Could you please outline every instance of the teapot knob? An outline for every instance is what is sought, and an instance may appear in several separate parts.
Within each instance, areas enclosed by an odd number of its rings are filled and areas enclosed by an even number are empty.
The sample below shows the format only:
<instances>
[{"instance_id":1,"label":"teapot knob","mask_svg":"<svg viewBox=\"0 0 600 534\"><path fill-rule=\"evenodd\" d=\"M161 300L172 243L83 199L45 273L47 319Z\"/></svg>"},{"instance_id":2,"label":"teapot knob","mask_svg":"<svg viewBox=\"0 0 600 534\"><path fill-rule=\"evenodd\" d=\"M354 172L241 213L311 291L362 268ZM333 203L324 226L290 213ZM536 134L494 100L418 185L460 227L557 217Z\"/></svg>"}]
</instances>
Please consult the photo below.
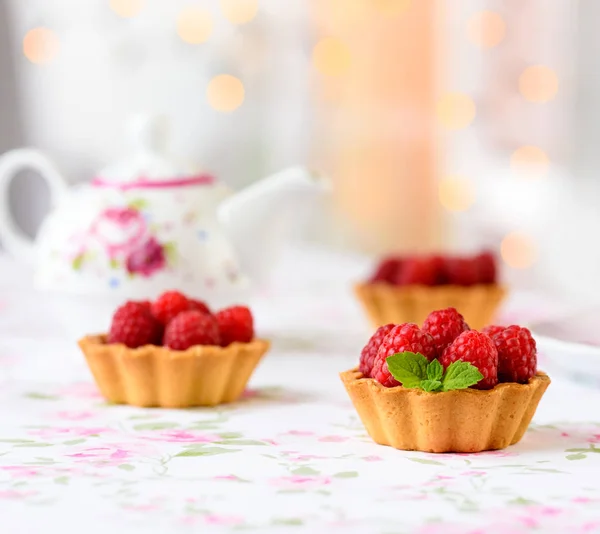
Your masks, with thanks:
<instances>
[{"instance_id":1,"label":"teapot knob","mask_svg":"<svg viewBox=\"0 0 600 534\"><path fill-rule=\"evenodd\" d=\"M134 147L139 152L164 153L166 149L168 129L168 122L165 116L157 115L142 114L133 118L129 125L129 134Z\"/></svg>"}]
</instances>

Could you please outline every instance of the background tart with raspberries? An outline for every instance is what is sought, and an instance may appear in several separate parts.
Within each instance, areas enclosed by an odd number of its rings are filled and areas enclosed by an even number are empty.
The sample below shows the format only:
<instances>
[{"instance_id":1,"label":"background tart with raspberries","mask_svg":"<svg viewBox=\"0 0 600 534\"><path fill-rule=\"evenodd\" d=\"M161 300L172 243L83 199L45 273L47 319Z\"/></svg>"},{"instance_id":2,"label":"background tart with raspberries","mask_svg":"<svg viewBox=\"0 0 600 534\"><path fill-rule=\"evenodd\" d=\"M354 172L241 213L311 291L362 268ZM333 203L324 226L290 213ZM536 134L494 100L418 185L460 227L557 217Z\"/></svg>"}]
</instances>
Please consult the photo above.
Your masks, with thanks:
<instances>
[{"instance_id":1,"label":"background tart with raspberries","mask_svg":"<svg viewBox=\"0 0 600 534\"><path fill-rule=\"evenodd\" d=\"M379 327L362 350L358 368L341 373L341 378L354 405L369 434L375 442L399 449L432 452L476 452L503 448L516 443L522 438L550 381L547 375L537 370L537 354L536 343L528 329L520 326L488 326L480 332L471 329L461 314L453 308L431 312L421 327L413 323L389 324Z\"/></svg>"},{"instance_id":2,"label":"background tart with raspberries","mask_svg":"<svg viewBox=\"0 0 600 534\"><path fill-rule=\"evenodd\" d=\"M453 307L457 308L474 328L480 328L490 323L506 294L506 290L497 282L497 263L494 255L488 251L474 256L443 256L439 255L412 257L389 257L380 262L371 277L365 282L355 285L355 292L374 327L392 323L412 322L420 324L432 310Z\"/></svg>"},{"instance_id":3,"label":"background tart with raspberries","mask_svg":"<svg viewBox=\"0 0 600 534\"><path fill-rule=\"evenodd\" d=\"M235 401L241 396L251 375L269 347L269 341L254 338L253 315L246 306L229 307L213 314L205 303L187 297L176 291L168 291L153 302L128 301L115 311L108 334L85 336L79 344L101 393L109 402L145 406L176 407L209 406Z\"/></svg>"}]
</instances>

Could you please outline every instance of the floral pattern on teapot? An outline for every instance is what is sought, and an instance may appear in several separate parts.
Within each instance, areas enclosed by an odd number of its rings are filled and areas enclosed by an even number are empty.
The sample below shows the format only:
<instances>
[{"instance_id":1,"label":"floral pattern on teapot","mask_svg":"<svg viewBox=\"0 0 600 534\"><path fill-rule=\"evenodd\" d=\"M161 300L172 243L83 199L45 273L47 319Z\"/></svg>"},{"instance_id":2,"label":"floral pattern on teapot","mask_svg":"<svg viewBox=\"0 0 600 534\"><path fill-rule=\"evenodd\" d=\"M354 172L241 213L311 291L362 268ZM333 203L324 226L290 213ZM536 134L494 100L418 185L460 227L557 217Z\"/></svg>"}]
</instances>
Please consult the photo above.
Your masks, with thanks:
<instances>
[{"instance_id":1,"label":"floral pattern on teapot","mask_svg":"<svg viewBox=\"0 0 600 534\"><path fill-rule=\"evenodd\" d=\"M88 232L85 240L95 241L104 248L111 269L124 268L130 276L140 276L149 277L167 267L169 261L173 262L176 251L174 242L161 243L151 231L141 208L146 203L142 199L123 208L108 207L98 215ZM85 242L72 261L73 269L78 270L84 268L88 257L88 249Z\"/></svg>"}]
</instances>

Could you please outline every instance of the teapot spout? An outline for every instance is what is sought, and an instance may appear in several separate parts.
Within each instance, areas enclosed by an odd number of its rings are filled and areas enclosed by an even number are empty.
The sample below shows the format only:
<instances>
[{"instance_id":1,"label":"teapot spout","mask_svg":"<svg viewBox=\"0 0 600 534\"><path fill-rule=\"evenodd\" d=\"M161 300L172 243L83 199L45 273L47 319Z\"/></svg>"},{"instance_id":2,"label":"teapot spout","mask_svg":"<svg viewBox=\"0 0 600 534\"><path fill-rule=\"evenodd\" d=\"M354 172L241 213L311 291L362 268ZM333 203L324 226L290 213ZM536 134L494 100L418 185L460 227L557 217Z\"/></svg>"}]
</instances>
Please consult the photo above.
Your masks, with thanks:
<instances>
[{"instance_id":1,"label":"teapot spout","mask_svg":"<svg viewBox=\"0 0 600 534\"><path fill-rule=\"evenodd\" d=\"M217 212L219 221L235 248L243 271L255 284L264 284L280 249L290 231L297 225L302 213L314 205L317 200L331 191L330 182L323 177L303 167L292 167L265 178L222 201Z\"/></svg>"}]
</instances>

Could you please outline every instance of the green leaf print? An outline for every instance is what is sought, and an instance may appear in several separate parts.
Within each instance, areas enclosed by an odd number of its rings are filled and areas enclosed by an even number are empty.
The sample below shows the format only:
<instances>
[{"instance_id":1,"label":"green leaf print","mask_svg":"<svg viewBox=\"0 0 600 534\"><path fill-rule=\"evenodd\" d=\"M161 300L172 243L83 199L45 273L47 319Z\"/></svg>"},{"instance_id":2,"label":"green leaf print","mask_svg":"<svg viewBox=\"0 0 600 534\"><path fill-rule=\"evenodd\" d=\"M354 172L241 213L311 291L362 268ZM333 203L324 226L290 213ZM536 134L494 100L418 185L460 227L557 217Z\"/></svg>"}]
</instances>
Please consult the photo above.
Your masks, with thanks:
<instances>
[{"instance_id":1,"label":"green leaf print","mask_svg":"<svg viewBox=\"0 0 600 534\"><path fill-rule=\"evenodd\" d=\"M109 265L111 269L118 269L119 267L119 262L115 258L111 258L109 261Z\"/></svg>"},{"instance_id":2,"label":"green leaf print","mask_svg":"<svg viewBox=\"0 0 600 534\"><path fill-rule=\"evenodd\" d=\"M46 394L37 392L30 392L25 394L25 397L30 399L41 400L59 400L59 397L55 395Z\"/></svg>"},{"instance_id":3,"label":"green leaf print","mask_svg":"<svg viewBox=\"0 0 600 534\"><path fill-rule=\"evenodd\" d=\"M218 436L224 439L231 439L242 438L243 434L239 432L221 432L223 433L218 433Z\"/></svg>"},{"instance_id":4,"label":"green leaf print","mask_svg":"<svg viewBox=\"0 0 600 534\"><path fill-rule=\"evenodd\" d=\"M23 447L21 448L27 447L31 448L38 447L49 447L53 445L51 443L35 442L33 443L24 443L16 444L15 447Z\"/></svg>"},{"instance_id":5,"label":"green leaf print","mask_svg":"<svg viewBox=\"0 0 600 534\"><path fill-rule=\"evenodd\" d=\"M566 456L566 459L569 460L580 460L585 459L587 458L586 454L580 453L576 453L574 454L570 454Z\"/></svg>"},{"instance_id":6,"label":"green leaf print","mask_svg":"<svg viewBox=\"0 0 600 534\"><path fill-rule=\"evenodd\" d=\"M230 445L247 446L256 445L263 446L267 443L255 440L235 439L228 439L217 442L218 443L226 445Z\"/></svg>"},{"instance_id":7,"label":"green leaf print","mask_svg":"<svg viewBox=\"0 0 600 534\"><path fill-rule=\"evenodd\" d=\"M82 438L77 439L71 440L70 440L63 442L63 444L68 445L75 445L80 444L86 442L86 439Z\"/></svg>"},{"instance_id":8,"label":"green leaf print","mask_svg":"<svg viewBox=\"0 0 600 534\"><path fill-rule=\"evenodd\" d=\"M118 468L125 471L131 471L135 470L135 466L130 464L122 464L118 465Z\"/></svg>"},{"instance_id":9,"label":"green leaf print","mask_svg":"<svg viewBox=\"0 0 600 534\"><path fill-rule=\"evenodd\" d=\"M308 476L313 475L318 475L321 473L320 472L312 468L307 466L303 466L295 469L291 471L294 475Z\"/></svg>"},{"instance_id":10,"label":"green leaf print","mask_svg":"<svg viewBox=\"0 0 600 534\"><path fill-rule=\"evenodd\" d=\"M227 449L219 447L205 447L207 448L202 448L183 451L174 456L176 457L188 457L209 456L223 454L238 452L241 450L239 449Z\"/></svg>"},{"instance_id":11,"label":"green leaf print","mask_svg":"<svg viewBox=\"0 0 600 534\"><path fill-rule=\"evenodd\" d=\"M347 471L345 472L340 472L333 475L334 477L339 478L355 478L359 476L358 472L354 471Z\"/></svg>"},{"instance_id":12,"label":"green leaf print","mask_svg":"<svg viewBox=\"0 0 600 534\"><path fill-rule=\"evenodd\" d=\"M138 424L133 427L135 431L152 430L162 430L171 429L175 428L179 426L179 424L174 422L153 422L149 423L142 423Z\"/></svg>"},{"instance_id":13,"label":"green leaf print","mask_svg":"<svg viewBox=\"0 0 600 534\"><path fill-rule=\"evenodd\" d=\"M63 485L67 485L70 477L66 476L55 477L54 482L56 484Z\"/></svg>"},{"instance_id":14,"label":"green leaf print","mask_svg":"<svg viewBox=\"0 0 600 534\"><path fill-rule=\"evenodd\" d=\"M411 461L422 464L433 465L444 465L444 464L438 461L431 460L418 458L406 458Z\"/></svg>"},{"instance_id":15,"label":"green leaf print","mask_svg":"<svg viewBox=\"0 0 600 534\"><path fill-rule=\"evenodd\" d=\"M303 519L297 518L276 518L272 520L272 525L298 526L302 526L304 523Z\"/></svg>"},{"instance_id":16,"label":"green leaf print","mask_svg":"<svg viewBox=\"0 0 600 534\"><path fill-rule=\"evenodd\" d=\"M177 257L177 251L176 244L173 242L168 242L163 244L164 253L165 253L167 260L168 263L170 264L174 263Z\"/></svg>"},{"instance_id":17,"label":"green leaf print","mask_svg":"<svg viewBox=\"0 0 600 534\"><path fill-rule=\"evenodd\" d=\"M78 272L81 268L85 259L85 255L83 254L78 254L72 261L72 269Z\"/></svg>"},{"instance_id":18,"label":"green leaf print","mask_svg":"<svg viewBox=\"0 0 600 534\"><path fill-rule=\"evenodd\" d=\"M140 199L135 199L129 202L128 205L129 208L138 211L142 210L148 207L148 201L144 199L138 198Z\"/></svg>"}]
</instances>

